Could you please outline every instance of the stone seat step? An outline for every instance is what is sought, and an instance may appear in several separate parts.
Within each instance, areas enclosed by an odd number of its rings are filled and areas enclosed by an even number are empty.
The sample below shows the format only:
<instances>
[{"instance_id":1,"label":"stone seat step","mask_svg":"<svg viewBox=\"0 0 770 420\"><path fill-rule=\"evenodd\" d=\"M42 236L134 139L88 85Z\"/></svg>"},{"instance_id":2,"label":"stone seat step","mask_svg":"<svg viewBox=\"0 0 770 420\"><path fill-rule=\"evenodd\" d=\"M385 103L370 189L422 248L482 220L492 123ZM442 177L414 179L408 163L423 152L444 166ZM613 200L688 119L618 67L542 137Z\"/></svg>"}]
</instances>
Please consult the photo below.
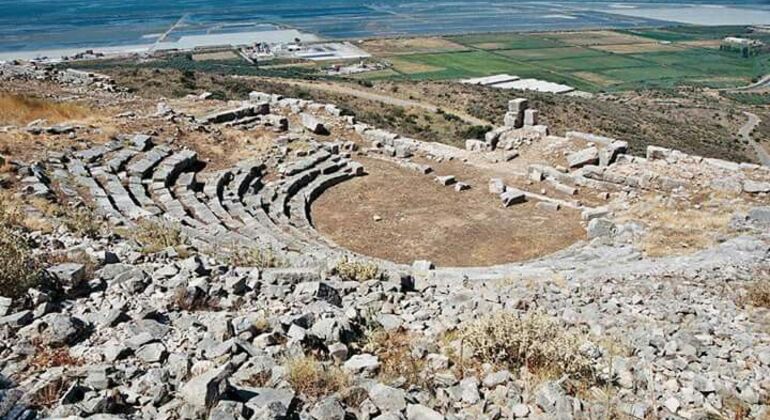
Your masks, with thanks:
<instances>
[{"instance_id":1,"label":"stone seat step","mask_svg":"<svg viewBox=\"0 0 770 420\"><path fill-rule=\"evenodd\" d=\"M138 160L135 159L127 165L126 170L129 175L136 176L140 178L147 178L159 163L171 153L171 149L165 145L161 145L153 148L147 152L137 155L137 157L142 157Z\"/></svg>"},{"instance_id":2,"label":"stone seat step","mask_svg":"<svg viewBox=\"0 0 770 420\"><path fill-rule=\"evenodd\" d=\"M92 172L102 185L117 209L130 220L134 220L150 216L153 214L139 206L134 200L129 192L123 185L116 175L110 172L108 168L104 167L93 168Z\"/></svg>"},{"instance_id":3,"label":"stone seat step","mask_svg":"<svg viewBox=\"0 0 770 420\"><path fill-rule=\"evenodd\" d=\"M306 158L285 164L279 166L278 171L285 176L293 176L301 172L304 172L311 169L320 163L332 156L328 151L319 151L314 154Z\"/></svg>"},{"instance_id":4,"label":"stone seat step","mask_svg":"<svg viewBox=\"0 0 770 420\"><path fill-rule=\"evenodd\" d=\"M126 148L127 149L122 149L115 153L111 158L107 160L106 165L110 170L111 172L116 174L124 170L129 161L135 156L140 153L136 149Z\"/></svg>"},{"instance_id":5,"label":"stone seat step","mask_svg":"<svg viewBox=\"0 0 770 420\"><path fill-rule=\"evenodd\" d=\"M175 181L179 174L187 169L197 161L197 153L190 150L183 150L178 152L175 152L163 159L158 165L152 175L153 182L161 182L167 187L171 186Z\"/></svg>"}]
</instances>

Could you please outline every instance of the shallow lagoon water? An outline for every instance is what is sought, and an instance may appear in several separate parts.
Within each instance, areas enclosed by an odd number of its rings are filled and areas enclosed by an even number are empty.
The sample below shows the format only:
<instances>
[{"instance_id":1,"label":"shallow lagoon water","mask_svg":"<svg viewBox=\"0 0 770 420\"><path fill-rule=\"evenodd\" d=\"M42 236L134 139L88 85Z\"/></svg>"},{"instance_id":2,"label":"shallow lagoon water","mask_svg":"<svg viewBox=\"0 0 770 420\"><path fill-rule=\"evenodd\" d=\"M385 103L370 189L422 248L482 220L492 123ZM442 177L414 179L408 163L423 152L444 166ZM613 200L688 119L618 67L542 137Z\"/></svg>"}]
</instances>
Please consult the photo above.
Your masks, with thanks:
<instances>
[{"instance_id":1,"label":"shallow lagoon water","mask_svg":"<svg viewBox=\"0 0 770 420\"><path fill-rule=\"evenodd\" d=\"M693 6L712 5L727 7L731 22L720 22L712 16L707 23L713 24L741 22L745 17L747 23L770 23L770 7L765 1L614 1L558 1L554 2L477 0L459 1L391 0L375 2L359 0L284 0L280 2L260 0L173 0L165 1L133 0L0 0L0 52L33 51L60 49L97 48L143 45L157 41L159 35L165 34L162 41L173 42L183 36L256 31L274 27L293 28L331 39L352 39L382 36L449 34L476 32L524 31L606 27L619 28L639 26L658 26L693 18ZM750 16L758 16L769 21L751 21Z\"/></svg>"}]
</instances>

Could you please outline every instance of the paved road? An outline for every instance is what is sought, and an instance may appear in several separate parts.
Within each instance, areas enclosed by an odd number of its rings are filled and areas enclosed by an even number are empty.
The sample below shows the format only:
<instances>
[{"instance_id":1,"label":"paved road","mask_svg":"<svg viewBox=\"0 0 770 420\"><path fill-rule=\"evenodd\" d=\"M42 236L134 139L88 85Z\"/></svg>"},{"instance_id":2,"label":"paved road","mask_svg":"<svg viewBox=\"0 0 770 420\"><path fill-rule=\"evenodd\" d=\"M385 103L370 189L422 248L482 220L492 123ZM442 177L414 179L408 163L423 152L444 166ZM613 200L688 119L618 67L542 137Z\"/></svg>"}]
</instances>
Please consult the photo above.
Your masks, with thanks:
<instances>
[{"instance_id":1,"label":"paved road","mask_svg":"<svg viewBox=\"0 0 770 420\"><path fill-rule=\"evenodd\" d=\"M288 80L281 80L281 83L285 83L312 89L320 90L328 92L348 95L357 97L363 99L395 106L420 108L435 113L439 112L439 107L429 103L395 97L361 90L350 87L320 82L315 83L302 81ZM474 125L493 125L491 122L477 118L460 111L444 108L444 111L455 115L467 123Z\"/></svg>"},{"instance_id":2,"label":"paved road","mask_svg":"<svg viewBox=\"0 0 770 420\"><path fill-rule=\"evenodd\" d=\"M761 121L757 115L749 112L744 112L748 119L747 123L742 126L739 131L739 136L748 141L750 145L754 148L758 158L762 165L770 167L770 153L763 147L754 140L751 136L751 134L754 129Z\"/></svg>"}]
</instances>

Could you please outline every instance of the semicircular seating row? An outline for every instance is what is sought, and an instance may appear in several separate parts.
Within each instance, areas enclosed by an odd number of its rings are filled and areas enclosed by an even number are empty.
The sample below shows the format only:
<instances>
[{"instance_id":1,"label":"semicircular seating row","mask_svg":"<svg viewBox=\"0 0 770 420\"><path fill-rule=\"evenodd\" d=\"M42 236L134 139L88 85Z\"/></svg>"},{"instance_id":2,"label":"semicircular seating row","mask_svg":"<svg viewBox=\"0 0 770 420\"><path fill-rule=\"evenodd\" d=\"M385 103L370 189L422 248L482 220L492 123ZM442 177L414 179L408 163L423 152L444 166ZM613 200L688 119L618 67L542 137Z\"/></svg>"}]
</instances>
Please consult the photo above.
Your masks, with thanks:
<instances>
[{"instance_id":1,"label":"semicircular seating row","mask_svg":"<svg viewBox=\"0 0 770 420\"><path fill-rule=\"evenodd\" d=\"M278 165L279 178L272 181L265 181L266 165L260 160L246 160L229 169L203 173L205 165L191 149L175 150L167 145L155 145L149 136L137 135L116 140L83 151L49 157L49 163L54 169L53 176L62 183L77 187L89 196L96 210L114 224L132 226L143 220L175 223L195 247L225 254L237 248L250 247L280 251L291 259L292 265L307 265L345 252L322 237L313 227L309 206L325 190L341 182L364 173L363 166L340 154L337 147L315 143L306 156Z\"/></svg>"}]
</instances>

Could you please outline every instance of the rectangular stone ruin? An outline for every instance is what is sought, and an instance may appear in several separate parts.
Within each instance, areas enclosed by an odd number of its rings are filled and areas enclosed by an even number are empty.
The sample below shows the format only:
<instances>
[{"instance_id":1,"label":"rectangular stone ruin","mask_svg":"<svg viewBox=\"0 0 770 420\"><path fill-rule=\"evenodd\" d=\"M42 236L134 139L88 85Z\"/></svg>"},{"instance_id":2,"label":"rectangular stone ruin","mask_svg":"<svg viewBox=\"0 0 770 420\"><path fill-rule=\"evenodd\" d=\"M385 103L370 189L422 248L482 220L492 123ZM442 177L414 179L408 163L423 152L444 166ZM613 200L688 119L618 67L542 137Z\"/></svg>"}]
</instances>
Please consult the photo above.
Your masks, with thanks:
<instances>
[{"instance_id":1,"label":"rectangular stone ruin","mask_svg":"<svg viewBox=\"0 0 770 420\"><path fill-rule=\"evenodd\" d=\"M599 163L599 150L594 146L569 154L567 157L568 164L570 168L579 168L586 165L594 165Z\"/></svg>"},{"instance_id":2,"label":"rectangular stone ruin","mask_svg":"<svg viewBox=\"0 0 770 420\"><path fill-rule=\"evenodd\" d=\"M436 181L440 184L444 186L448 186L454 184L456 181L455 177L451 175L446 175L448 176L438 176L436 177Z\"/></svg>"},{"instance_id":3,"label":"rectangular stone ruin","mask_svg":"<svg viewBox=\"0 0 770 420\"><path fill-rule=\"evenodd\" d=\"M488 150L488 143L480 140L474 139L469 139L465 141L465 146L466 150L474 152L480 152Z\"/></svg>"},{"instance_id":4,"label":"rectangular stone ruin","mask_svg":"<svg viewBox=\"0 0 770 420\"><path fill-rule=\"evenodd\" d=\"M520 128L524 125L525 110L528 109L528 100L524 98L518 98L509 101L508 106L508 111L505 115L504 120L505 127Z\"/></svg>"},{"instance_id":5,"label":"rectangular stone ruin","mask_svg":"<svg viewBox=\"0 0 770 420\"><path fill-rule=\"evenodd\" d=\"M535 109L528 109L524 111L524 120L523 122L524 126L533 126L538 125L539 117L539 111Z\"/></svg>"},{"instance_id":6,"label":"rectangular stone ruin","mask_svg":"<svg viewBox=\"0 0 770 420\"><path fill-rule=\"evenodd\" d=\"M506 187L502 179L498 178L492 178L489 182L489 192L495 194L499 195L505 192L506 191Z\"/></svg>"},{"instance_id":7,"label":"rectangular stone ruin","mask_svg":"<svg viewBox=\"0 0 770 420\"><path fill-rule=\"evenodd\" d=\"M547 201L541 201L536 204L536 208L545 212L556 212L560 210L561 206L559 203Z\"/></svg>"},{"instance_id":8,"label":"rectangular stone ruin","mask_svg":"<svg viewBox=\"0 0 770 420\"><path fill-rule=\"evenodd\" d=\"M526 197L525 193L519 190L511 188L507 188L505 192L500 195L501 201L504 207L509 207L516 204L520 204L526 202Z\"/></svg>"},{"instance_id":9,"label":"rectangular stone ruin","mask_svg":"<svg viewBox=\"0 0 770 420\"><path fill-rule=\"evenodd\" d=\"M307 113L302 113L300 116L302 125L309 131L315 134L322 135L328 134L329 132L322 122L311 114Z\"/></svg>"}]
</instances>

